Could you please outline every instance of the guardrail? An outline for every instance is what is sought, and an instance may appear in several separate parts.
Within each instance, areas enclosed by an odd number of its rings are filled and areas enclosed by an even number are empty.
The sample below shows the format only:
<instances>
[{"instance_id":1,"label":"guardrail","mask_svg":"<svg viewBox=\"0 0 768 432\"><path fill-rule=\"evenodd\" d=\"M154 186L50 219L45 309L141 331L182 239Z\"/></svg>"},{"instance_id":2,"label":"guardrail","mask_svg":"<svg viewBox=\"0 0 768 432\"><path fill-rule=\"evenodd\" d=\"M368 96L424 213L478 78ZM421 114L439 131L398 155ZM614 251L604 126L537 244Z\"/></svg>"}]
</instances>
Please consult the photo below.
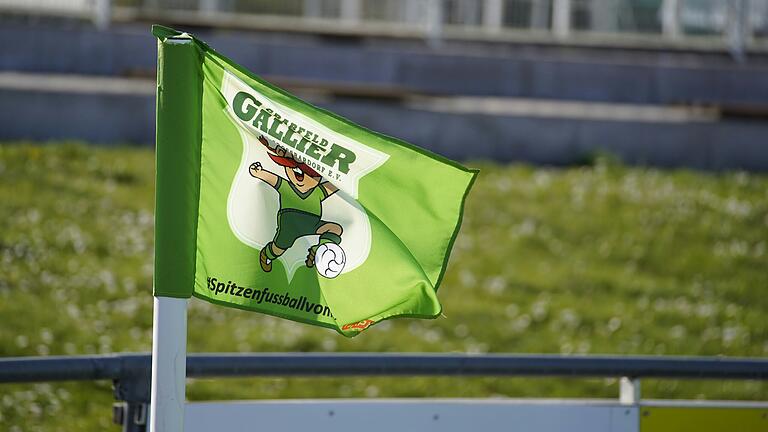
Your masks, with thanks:
<instances>
[{"instance_id":1,"label":"guardrail","mask_svg":"<svg viewBox=\"0 0 768 432\"><path fill-rule=\"evenodd\" d=\"M768 359L713 357L598 356L522 355L493 354L483 355L446 354L312 353L264 353L260 354L190 354L187 358L187 377L196 378L259 376L389 376L406 375L429 376L496 376L621 377L620 402L626 404L636 404L640 398L639 380L644 378L705 379L735 379L768 380ZM125 431L140 431L144 428L150 391L151 358L149 354L109 354L104 355L61 357L24 357L0 359L0 383L87 380L113 380L116 400L123 402L116 405L115 416Z\"/></svg>"},{"instance_id":2,"label":"guardrail","mask_svg":"<svg viewBox=\"0 0 768 432\"><path fill-rule=\"evenodd\" d=\"M712 379L768 379L768 359L713 357L602 356L522 355L491 354L483 355L448 354L314 353L265 353L261 354L189 354L187 360L187 377L194 378L229 377L238 376L373 376L390 375L449 376L553 376ZM24 357L0 359L0 383L79 380L118 379L143 375L148 376L151 368L150 354L108 354L104 355L60 357Z\"/></svg>"}]
</instances>

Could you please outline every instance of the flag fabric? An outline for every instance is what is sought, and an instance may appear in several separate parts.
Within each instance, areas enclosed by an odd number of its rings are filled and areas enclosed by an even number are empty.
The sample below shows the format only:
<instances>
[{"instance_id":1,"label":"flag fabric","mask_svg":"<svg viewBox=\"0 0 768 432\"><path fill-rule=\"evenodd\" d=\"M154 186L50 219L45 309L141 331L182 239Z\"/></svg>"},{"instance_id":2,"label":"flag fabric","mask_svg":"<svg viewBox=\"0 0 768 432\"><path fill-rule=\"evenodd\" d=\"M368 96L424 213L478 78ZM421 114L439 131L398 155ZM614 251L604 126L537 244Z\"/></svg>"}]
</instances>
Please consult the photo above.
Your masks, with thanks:
<instances>
[{"instance_id":1,"label":"flag fabric","mask_svg":"<svg viewBox=\"0 0 768 432\"><path fill-rule=\"evenodd\" d=\"M435 318L442 312L435 293L445 272L451 248L461 224L464 200L478 172L402 141L366 129L332 113L313 106L254 75L193 36L160 26L152 27L158 41L157 144L155 295L184 298L192 296L220 305L264 313L296 321L332 328L350 337L378 322L395 317Z\"/></svg>"}]
</instances>

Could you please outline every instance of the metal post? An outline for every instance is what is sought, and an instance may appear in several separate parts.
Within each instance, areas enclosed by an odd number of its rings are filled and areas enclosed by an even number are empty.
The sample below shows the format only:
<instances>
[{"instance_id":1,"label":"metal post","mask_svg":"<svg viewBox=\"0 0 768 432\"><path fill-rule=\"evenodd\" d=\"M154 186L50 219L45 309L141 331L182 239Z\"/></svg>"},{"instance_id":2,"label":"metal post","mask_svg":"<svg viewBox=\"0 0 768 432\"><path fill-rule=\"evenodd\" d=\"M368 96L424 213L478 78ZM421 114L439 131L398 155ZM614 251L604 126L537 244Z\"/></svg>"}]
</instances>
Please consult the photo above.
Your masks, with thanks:
<instances>
[{"instance_id":1,"label":"metal post","mask_svg":"<svg viewBox=\"0 0 768 432\"><path fill-rule=\"evenodd\" d=\"M442 0L428 0L426 18L426 34L430 45L435 46L439 45L442 34L443 12L443 4Z\"/></svg>"},{"instance_id":2,"label":"metal post","mask_svg":"<svg viewBox=\"0 0 768 432\"><path fill-rule=\"evenodd\" d=\"M592 31L603 32L615 32L618 27L618 13L617 0L592 0L590 3L591 29Z\"/></svg>"},{"instance_id":3,"label":"metal post","mask_svg":"<svg viewBox=\"0 0 768 432\"><path fill-rule=\"evenodd\" d=\"M94 5L94 10L93 21L95 26L100 30L105 30L109 28L111 21L111 0L95 0Z\"/></svg>"},{"instance_id":4,"label":"metal post","mask_svg":"<svg viewBox=\"0 0 768 432\"><path fill-rule=\"evenodd\" d=\"M663 0L661 12L662 16L662 33L665 37L672 38L677 38L681 36L680 15L680 9L681 5L679 0Z\"/></svg>"},{"instance_id":5,"label":"metal post","mask_svg":"<svg viewBox=\"0 0 768 432\"><path fill-rule=\"evenodd\" d=\"M123 432L145 432L147 423L147 413L148 407L146 403L128 402L118 402L113 405L113 423L121 426Z\"/></svg>"},{"instance_id":6,"label":"metal post","mask_svg":"<svg viewBox=\"0 0 768 432\"><path fill-rule=\"evenodd\" d=\"M544 29L548 27L548 18L549 4L544 0L531 0L530 21L530 28L535 29Z\"/></svg>"},{"instance_id":7,"label":"metal post","mask_svg":"<svg viewBox=\"0 0 768 432\"><path fill-rule=\"evenodd\" d=\"M456 0L455 3L456 11L457 23L461 25L466 25L477 26L481 24L481 17L478 9L479 3L477 0Z\"/></svg>"},{"instance_id":8,"label":"metal post","mask_svg":"<svg viewBox=\"0 0 768 432\"><path fill-rule=\"evenodd\" d=\"M198 7L200 12L219 12L219 0L198 0Z\"/></svg>"},{"instance_id":9,"label":"metal post","mask_svg":"<svg viewBox=\"0 0 768 432\"><path fill-rule=\"evenodd\" d=\"M636 378L622 377L620 380L620 392L619 399L621 404L626 405L633 405L639 403L641 394L640 380Z\"/></svg>"},{"instance_id":10,"label":"metal post","mask_svg":"<svg viewBox=\"0 0 768 432\"><path fill-rule=\"evenodd\" d=\"M183 432L186 372L187 306L187 299L164 297L154 297L154 303L151 400L150 421L150 432Z\"/></svg>"},{"instance_id":11,"label":"metal post","mask_svg":"<svg viewBox=\"0 0 768 432\"><path fill-rule=\"evenodd\" d=\"M503 11L504 3L500 0L485 0L483 6L482 23L484 28L489 31L496 31L500 30L502 26L503 15L504 9Z\"/></svg>"},{"instance_id":12,"label":"metal post","mask_svg":"<svg viewBox=\"0 0 768 432\"><path fill-rule=\"evenodd\" d=\"M340 11L341 17L344 22L351 23L356 23L360 22L362 9L361 0L341 0Z\"/></svg>"},{"instance_id":13,"label":"metal post","mask_svg":"<svg viewBox=\"0 0 768 432\"><path fill-rule=\"evenodd\" d=\"M305 18L308 17L316 18L322 16L322 9L321 5L320 0L303 0L303 15Z\"/></svg>"},{"instance_id":14,"label":"metal post","mask_svg":"<svg viewBox=\"0 0 768 432\"><path fill-rule=\"evenodd\" d=\"M746 46L748 41L752 36L752 32L749 12L751 7L750 0L729 0L728 7L726 34L729 48L732 56L739 61L743 61L745 57Z\"/></svg>"},{"instance_id":15,"label":"metal post","mask_svg":"<svg viewBox=\"0 0 768 432\"><path fill-rule=\"evenodd\" d=\"M565 37L570 34L571 26L571 0L553 0L552 19L552 28L553 32L556 37Z\"/></svg>"},{"instance_id":16,"label":"metal post","mask_svg":"<svg viewBox=\"0 0 768 432\"><path fill-rule=\"evenodd\" d=\"M389 17L393 17L411 25L417 25L422 22L426 7L426 2L423 0L417 1L405 1L402 9L396 11L392 14L388 9L385 13Z\"/></svg>"}]
</instances>

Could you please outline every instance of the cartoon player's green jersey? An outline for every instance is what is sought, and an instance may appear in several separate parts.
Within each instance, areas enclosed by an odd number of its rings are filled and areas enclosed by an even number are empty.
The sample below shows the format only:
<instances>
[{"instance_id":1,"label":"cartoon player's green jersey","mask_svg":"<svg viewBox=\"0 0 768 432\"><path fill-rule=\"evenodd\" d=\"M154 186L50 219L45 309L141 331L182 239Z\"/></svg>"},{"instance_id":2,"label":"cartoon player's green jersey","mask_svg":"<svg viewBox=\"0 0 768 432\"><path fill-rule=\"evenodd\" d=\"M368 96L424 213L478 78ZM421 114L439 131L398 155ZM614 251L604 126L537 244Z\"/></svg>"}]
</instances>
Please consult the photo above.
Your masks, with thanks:
<instances>
[{"instance_id":1,"label":"cartoon player's green jersey","mask_svg":"<svg viewBox=\"0 0 768 432\"><path fill-rule=\"evenodd\" d=\"M324 187L317 187L304 193L297 189L290 181L286 181L278 177L277 184L275 188L280 196L280 208L279 212L292 211L299 211L311 215L315 215L320 218L322 210L321 203L328 195Z\"/></svg>"},{"instance_id":2,"label":"cartoon player's green jersey","mask_svg":"<svg viewBox=\"0 0 768 432\"><path fill-rule=\"evenodd\" d=\"M280 209L277 215L277 230L274 240L275 245L281 249L289 249L297 239L304 236L317 234L319 229L328 222L321 220L322 209L321 204L323 200L329 196L325 189L322 185L304 193L300 191L290 182L278 177L276 189L280 197Z\"/></svg>"}]
</instances>

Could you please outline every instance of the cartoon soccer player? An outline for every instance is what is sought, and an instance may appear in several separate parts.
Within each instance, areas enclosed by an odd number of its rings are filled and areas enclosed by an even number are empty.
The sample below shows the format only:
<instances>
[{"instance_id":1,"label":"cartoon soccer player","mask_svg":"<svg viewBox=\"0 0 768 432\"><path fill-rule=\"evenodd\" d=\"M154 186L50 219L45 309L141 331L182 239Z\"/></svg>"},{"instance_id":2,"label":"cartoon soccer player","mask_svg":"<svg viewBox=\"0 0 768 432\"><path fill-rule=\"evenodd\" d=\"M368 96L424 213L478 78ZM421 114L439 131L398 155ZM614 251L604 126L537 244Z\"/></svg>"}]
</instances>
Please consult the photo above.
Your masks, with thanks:
<instances>
[{"instance_id":1,"label":"cartoon soccer player","mask_svg":"<svg viewBox=\"0 0 768 432\"><path fill-rule=\"evenodd\" d=\"M320 235L319 242L308 249L308 253L305 263L307 267L313 268L319 247L323 253L328 248L334 249L336 257L329 270L324 260L322 270L318 265L318 272L327 277L336 277L343 267L345 259L342 250L339 246L343 229L339 224L322 220L322 201L338 191L337 187L328 182L323 182L320 174L305 164L297 161L291 154L277 146L272 147L266 137L260 136L259 140L266 148L268 156L276 163L284 168L288 181L267 170L258 161L249 166L250 175L268 184L277 191L279 198L279 210L277 214L277 230L273 240L262 248L260 254L260 265L264 272L271 272L272 262L292 246L297 239L310 235Z\"/></svg>"}]
</instances>

